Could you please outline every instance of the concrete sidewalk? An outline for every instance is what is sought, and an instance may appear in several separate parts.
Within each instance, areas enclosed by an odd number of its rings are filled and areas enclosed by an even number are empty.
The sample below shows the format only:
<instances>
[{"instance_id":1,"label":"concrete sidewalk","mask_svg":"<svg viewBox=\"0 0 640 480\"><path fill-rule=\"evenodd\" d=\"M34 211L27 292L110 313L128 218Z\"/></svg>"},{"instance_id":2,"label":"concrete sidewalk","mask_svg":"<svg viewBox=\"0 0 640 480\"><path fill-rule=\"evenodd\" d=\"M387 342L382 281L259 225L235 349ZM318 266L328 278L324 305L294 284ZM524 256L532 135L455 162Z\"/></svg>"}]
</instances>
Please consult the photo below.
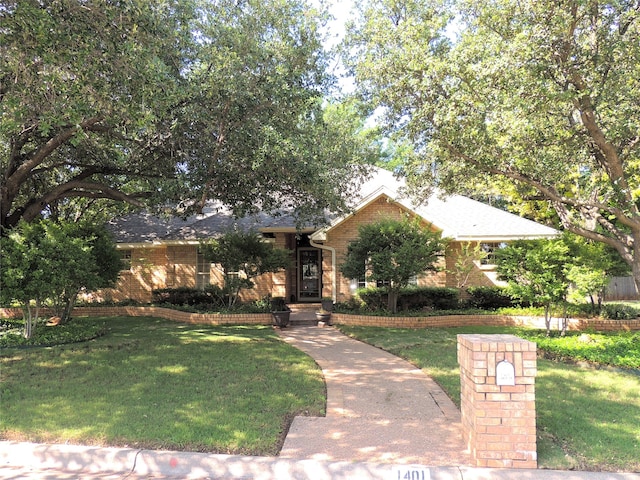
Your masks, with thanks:
<instances>
[{"instance_id":1,"label":"concrete sidewalk","mask_svg":"<svg viewBox=\"0 0 640 480\"><path fill-rule=\"evenodd\" d=\"M337 462L307 459L288 459L269 457L252 457L183 452L138 450L122 448L89 447L66 445L48 445L8 442L0 442L0 478L7 480L29 479L34 480L98 479L105 480L167 479L272 480L396 480L405 478L423 480L639 480L639 474L536 470L482 469L467 467L437 467L418 465L403 465L349 462Z\"/></svg>"}]
</instances>

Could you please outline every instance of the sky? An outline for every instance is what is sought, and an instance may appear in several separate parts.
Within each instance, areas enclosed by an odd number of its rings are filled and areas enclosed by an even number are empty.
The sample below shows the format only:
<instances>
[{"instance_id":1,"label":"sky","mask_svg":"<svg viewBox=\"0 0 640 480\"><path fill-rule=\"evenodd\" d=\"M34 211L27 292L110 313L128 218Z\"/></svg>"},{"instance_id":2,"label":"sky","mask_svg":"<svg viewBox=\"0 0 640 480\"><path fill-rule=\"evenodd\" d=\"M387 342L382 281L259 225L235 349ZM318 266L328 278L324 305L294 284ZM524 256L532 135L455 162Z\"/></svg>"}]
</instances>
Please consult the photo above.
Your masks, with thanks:
<instances>
[{"instance_id":1,"label":"sky","mask_svg":"<svg viewBox=\"0 0 640 480\"><path fill-rule=\"evenodd\" d=\"M326 4L329 5L329 10L335 19L329 23L329 38L325 48L329 49L332 48L338 44L344 36L346 23L352 15L351 11L356 0L325 0ZM339 82L339 88L344 93L348 93L353 91L355 87L352 79L343 77L344 71L340 65L341 64L337 64L334 73L340 77ZM314 4L318 4L323 0L310 0Z\"/></svg>"},{"instance_id":2,"label":"sky","mask_svg":"<svg viewBox=\"0 0 640 480\"><path fill-rule=\"evenodd\" d=\"M346 21L349 19L353 5L353 0L328 0L330 13L335 17L335 20L330 23L329 27L331 31L331 35L334 36L329 46L332 46L338 43L344 35L344 29ZM314 0L315 4L318 0Z\"/></svg>"}]
</instances>

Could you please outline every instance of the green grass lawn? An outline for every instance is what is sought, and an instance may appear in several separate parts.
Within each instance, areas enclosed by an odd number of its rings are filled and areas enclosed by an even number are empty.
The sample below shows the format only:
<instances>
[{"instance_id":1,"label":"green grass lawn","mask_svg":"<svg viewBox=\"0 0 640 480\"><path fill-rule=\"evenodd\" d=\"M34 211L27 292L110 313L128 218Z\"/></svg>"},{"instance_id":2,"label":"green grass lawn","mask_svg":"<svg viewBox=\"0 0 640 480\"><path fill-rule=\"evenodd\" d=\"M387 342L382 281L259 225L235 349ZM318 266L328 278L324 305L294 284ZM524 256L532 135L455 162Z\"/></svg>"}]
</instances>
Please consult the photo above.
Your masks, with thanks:
<instances>
[{"instance_id":1,"label":"green grass lawn","mask_svg":"<svg viewBox=\"0 0 640 480\"><path fill-rule=\"evenodd\" d=\"M108 334L90 341L48 348L0 349L0 391L2 406L0 421L0 438L39 442L62 442L101 445L260 455L276 455L291 418L298 414L323 415L325 407L325 388L321 372L312 359L280 340L271 327L247 326L216 327L189 325L151 318L112 318L83 320L89 322L107 322Z\"/></svg>"},{"instance_id":2,"label":"green grass lawn","mask_svg":"<svg viewBox=\"0 0 640 480\"><path fill-rule=\"evenodd\" d=\"M536 397L539 467L546 468L616 471L640 471L640 375L610 368L598 369L561 362L539 359L536 383ZM460 405L460 381L456 355L456 335L460 333L512 333L540 342L539 348L549 348L556 357L574 357L585 359L633 367L640 356L640 344L637 334L602 335L590 334L591 342L577 341L578 335L571 335L568 339L555 338L549 339L533 331L515 328L471 327L420 330L340 326L341 330L354 337L377 346L406 359L423 369L442 386L456 404Z\"/></svg>"}]
</instances>

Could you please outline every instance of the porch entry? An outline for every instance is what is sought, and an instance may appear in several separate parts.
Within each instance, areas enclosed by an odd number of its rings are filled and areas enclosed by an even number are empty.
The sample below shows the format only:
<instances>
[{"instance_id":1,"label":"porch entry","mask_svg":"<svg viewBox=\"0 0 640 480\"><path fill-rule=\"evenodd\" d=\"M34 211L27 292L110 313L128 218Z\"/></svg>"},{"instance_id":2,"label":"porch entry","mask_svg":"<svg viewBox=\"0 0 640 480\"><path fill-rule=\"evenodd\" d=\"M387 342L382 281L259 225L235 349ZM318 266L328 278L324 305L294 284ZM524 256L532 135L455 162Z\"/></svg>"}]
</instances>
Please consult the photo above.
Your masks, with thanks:
<instances>
[{"instance_id":1,"label":"porch entry","mask_svg":"<svg viewBox=\"0 0 640 480\"><path fill-rule=\"evenodd\" d=\"M320 250L313 248L299 248L297 252L298 257L297 260L298 270L297 287L298 285L297 297L299 301L318 301L321 299L322 285L322 270Z\"/></svg>"}]
</instances>

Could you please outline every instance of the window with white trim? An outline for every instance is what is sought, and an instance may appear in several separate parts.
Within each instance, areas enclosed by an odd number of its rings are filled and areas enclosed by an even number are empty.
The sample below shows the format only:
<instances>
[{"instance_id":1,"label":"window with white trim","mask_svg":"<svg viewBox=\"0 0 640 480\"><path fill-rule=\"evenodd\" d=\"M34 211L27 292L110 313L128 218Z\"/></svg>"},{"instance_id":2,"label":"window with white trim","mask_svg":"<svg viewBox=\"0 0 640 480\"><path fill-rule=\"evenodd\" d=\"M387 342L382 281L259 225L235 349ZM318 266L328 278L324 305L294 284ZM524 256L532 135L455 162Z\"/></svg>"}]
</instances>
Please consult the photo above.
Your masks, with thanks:
<instances>
[{"instance_id":1,"label":"window with white trim","mask_svg":"<svg viewBox=\"0 0 640 480\"><path fill-rule=\"evenodd\" d=\"M210 284L210 277L211 263L206 260L204 255L199 249L197 253L196 268L196 288L201 290Z\"/></svg>"},{"instance_id":2,"label":"window with white trim","mask_svg":"<svg viewBox=\"0 0 640 480\"><path fill-rule=\"evenodd\" d=\"M120 250L120 258L122 262L123 270L129 270L131 267L132 254L132 250L130 249L126 249L124 250Z\"/></svg>"},{"instance_id":3,"label":"window with white trim","mask_svg":"<svg viewBox=\"0 0 640 480\"><path fill-rule=\"evenodd\" d=\"M354 292L360 289L363 289L367 287L367 283L364 277L360 277L362 278L352 279L350 281L350 289L353 293Z\"/></svg>"}]
</instances>

